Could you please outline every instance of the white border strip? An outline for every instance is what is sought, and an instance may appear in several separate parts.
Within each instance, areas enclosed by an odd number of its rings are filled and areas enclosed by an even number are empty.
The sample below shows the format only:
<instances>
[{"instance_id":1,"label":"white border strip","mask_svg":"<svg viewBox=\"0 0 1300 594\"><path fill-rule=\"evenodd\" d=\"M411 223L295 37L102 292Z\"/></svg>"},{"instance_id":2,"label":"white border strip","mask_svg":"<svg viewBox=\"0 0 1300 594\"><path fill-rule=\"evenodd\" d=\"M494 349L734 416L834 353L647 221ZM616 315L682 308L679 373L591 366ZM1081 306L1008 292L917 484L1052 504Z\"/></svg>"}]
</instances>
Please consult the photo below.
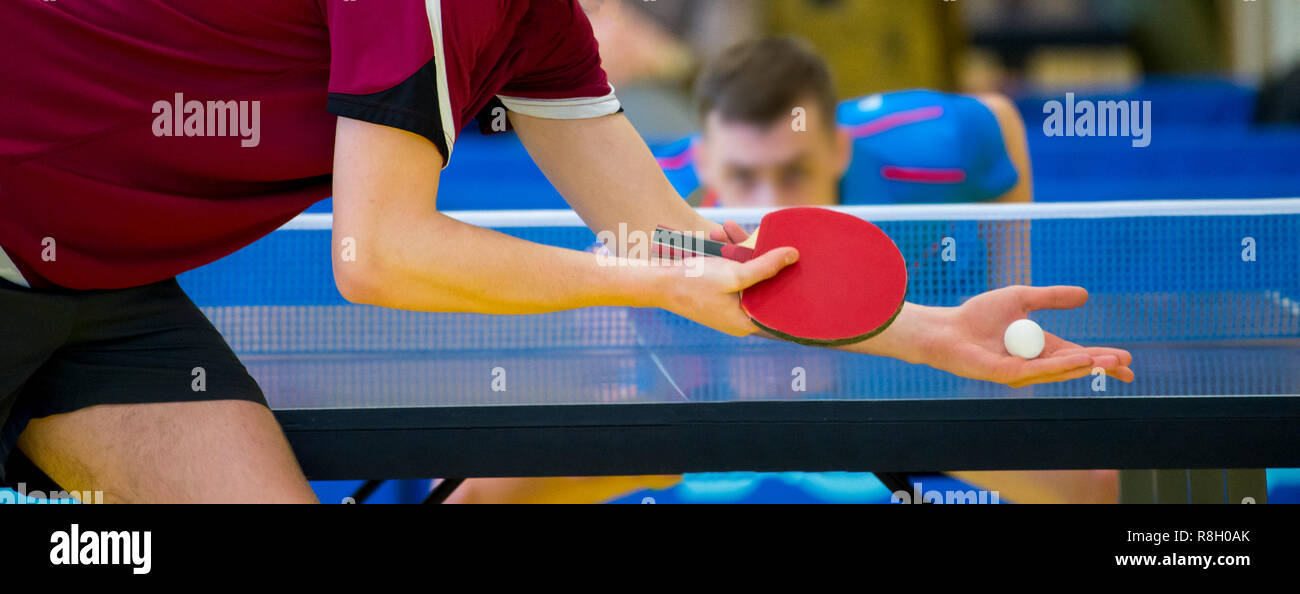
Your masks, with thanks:
<instances>
[{"instance_id":1,"label":"white border strip","mask_svg":"<svg viewBox=\"0 0 1300 594\"><path fill-rule=\"evenodd\" d=\"M554 119L588 119L612 114L618 111L621 105L610 85L611 92L602 97L559 99L534 99L497 95L503 104L510 110L521 114L539 118Z\"/></svg>"},{"instance_id":2,"label":"white border strip","mask_svg":"<svg viewBox=\"0 0 1300 594\"><path fill-rule=\"evenodd\" d=\"M1244 216L1300 214L1300 198L1275 199L1131 201L1055 203L1021 203L917 205L842 206L833 208L871 221L1088 219L1163 216ZM442 213L458 220L481 227L498 228L560 227L585 225L572 210L502 210L498 211L449 211ZM698 210L707 218L717 221L755 222L772 209L760 208L713 208ZM283 226L281 230L326 230L332 228L332 213L310 213L300 215Z\"/></svg>"},{"instance_id":3,"label":"white border strip","mask_svg":"<svg viewBox=\"0 0 1300 594\"><path fill-rule=\"evenodd\" d=\"M448 155L443 167L445 169L450 163L451 155L456 138L455 118L451 106L442 30L441 7L441 0L426 0L426 11L429 21L437 71L436 75L437 90L444 137L446 141Z\"/></svg>"},{"instance_id":4,"label":"white border strip","mask_svg":"<svg viewBox=\"0 0 1300 594\"><path fill-rule=\"evenodd\" d=\"M30 285L4 250L0 247L0 278L26 288L30 288Z\"/></svg>"}]
</instances>

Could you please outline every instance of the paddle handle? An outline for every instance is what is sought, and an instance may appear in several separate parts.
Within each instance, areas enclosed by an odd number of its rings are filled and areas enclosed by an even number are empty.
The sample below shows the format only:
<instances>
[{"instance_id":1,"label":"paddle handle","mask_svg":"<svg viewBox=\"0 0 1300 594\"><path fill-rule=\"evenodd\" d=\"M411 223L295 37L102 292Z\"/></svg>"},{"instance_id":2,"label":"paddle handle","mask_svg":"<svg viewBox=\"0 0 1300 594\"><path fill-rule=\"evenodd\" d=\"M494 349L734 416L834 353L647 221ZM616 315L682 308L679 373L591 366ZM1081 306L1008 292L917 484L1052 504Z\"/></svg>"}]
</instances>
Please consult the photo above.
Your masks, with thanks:
<instances>
[{"instance_id":1,"label":"paddle handle","mask_svg":"<svg viewBox=\"0 0 1300 594\"><path fill-rule=\"evenodd\" d=\"M711 240L691 233L687 233L660 226L655 231L651 241L654 245L667 249L659 254L677 258L687 254L720 257L739 262L746 262L753 258L753 243L756 238L756 232L740 244L734 244Z\"/></svg>"}]
</instances>

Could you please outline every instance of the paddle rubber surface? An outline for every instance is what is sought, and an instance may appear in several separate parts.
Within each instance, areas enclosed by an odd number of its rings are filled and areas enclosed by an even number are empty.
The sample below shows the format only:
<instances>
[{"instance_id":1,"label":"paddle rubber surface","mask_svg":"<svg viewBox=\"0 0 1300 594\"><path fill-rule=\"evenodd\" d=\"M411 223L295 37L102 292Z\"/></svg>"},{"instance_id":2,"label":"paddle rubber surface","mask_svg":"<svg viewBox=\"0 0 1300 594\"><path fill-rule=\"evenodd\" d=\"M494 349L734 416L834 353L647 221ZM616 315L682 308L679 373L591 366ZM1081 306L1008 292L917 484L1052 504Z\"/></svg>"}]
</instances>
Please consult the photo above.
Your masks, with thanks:
<instances>
[{"instance_id":1,"label":"paddle rubber surface","mask_svg":"<svg viewBox=\"0 0 1300 594\"><path fill-rule=\"evenodd\" d=\"M762 218L754 258L779 247L792 246L800 252L799 260L776 275L743 291L741 306L756 324L781 338L805 344L829 346L854 343L870 338L887 328L901 311L907 288L907 269L901 253L892 240L876 225L851 215L822 208L801 207L773 211Z\"/></svg>"}]
</instances>

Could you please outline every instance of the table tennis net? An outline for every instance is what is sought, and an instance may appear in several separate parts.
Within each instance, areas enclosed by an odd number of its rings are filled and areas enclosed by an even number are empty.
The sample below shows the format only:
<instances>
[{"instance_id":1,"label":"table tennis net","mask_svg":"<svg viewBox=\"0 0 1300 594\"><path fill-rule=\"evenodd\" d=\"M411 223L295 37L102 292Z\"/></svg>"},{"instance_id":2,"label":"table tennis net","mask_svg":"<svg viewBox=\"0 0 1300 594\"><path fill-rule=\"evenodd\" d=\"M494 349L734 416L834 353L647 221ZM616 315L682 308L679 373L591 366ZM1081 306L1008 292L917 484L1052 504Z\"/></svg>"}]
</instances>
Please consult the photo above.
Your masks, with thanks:
<instances>
[{"instance_id":1,"label":"table tennis net","mask_svg":"<svg viewBox=\"0 0 1300 594\"><path fill-rule=\"evenodd\" d=\"M1057 335L1084 343L1154 343L1178 341L1290 339L1300 337L1300 199L1196 202L852 207L843 210L876 223L895 241L909 265L908 301L924 305L957 306L976 294L1009 285L1080 285L1090 290L1090 303L1076 310L1035 312L1029 316ZM329 214L304 215L267 237L222 260L181 276L183 286L240 354L401 352L737 346L757 339L739 341L664 311L603 307L536 315L505 316L412 312L349 304L339 294L332 279ZM534 242L577 250L592 250L597 237L570 211L452 212L459 219ZM752 228L763 215L759 210L704 211L713 219L730 218Z\"/></svg>"}]
</instances>

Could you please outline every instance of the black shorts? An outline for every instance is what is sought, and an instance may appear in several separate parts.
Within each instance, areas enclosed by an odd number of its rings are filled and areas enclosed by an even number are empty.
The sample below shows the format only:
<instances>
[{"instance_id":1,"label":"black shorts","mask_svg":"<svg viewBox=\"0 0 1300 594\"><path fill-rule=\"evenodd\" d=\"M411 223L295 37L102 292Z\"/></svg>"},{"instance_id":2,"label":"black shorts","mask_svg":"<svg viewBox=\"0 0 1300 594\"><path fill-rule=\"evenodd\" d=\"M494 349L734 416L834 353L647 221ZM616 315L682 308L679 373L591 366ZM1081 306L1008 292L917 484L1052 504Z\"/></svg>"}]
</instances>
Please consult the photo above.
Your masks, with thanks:
<instances>
[{"instance_id":1,"label":"black shorts","mask_svg":"<svg viewBox=\"0 0 1300 594\"><path fill-rule=\"evenodd\" d=\"M146 286L116 290L76 291L34 291L0 280L0 485L49 485L16 448L17 439L31 419L72 412L93 405L226 400L247 400L267 405L263 393L217 330L184 293L174 278Z\"/></svg>"}]
</instances>

